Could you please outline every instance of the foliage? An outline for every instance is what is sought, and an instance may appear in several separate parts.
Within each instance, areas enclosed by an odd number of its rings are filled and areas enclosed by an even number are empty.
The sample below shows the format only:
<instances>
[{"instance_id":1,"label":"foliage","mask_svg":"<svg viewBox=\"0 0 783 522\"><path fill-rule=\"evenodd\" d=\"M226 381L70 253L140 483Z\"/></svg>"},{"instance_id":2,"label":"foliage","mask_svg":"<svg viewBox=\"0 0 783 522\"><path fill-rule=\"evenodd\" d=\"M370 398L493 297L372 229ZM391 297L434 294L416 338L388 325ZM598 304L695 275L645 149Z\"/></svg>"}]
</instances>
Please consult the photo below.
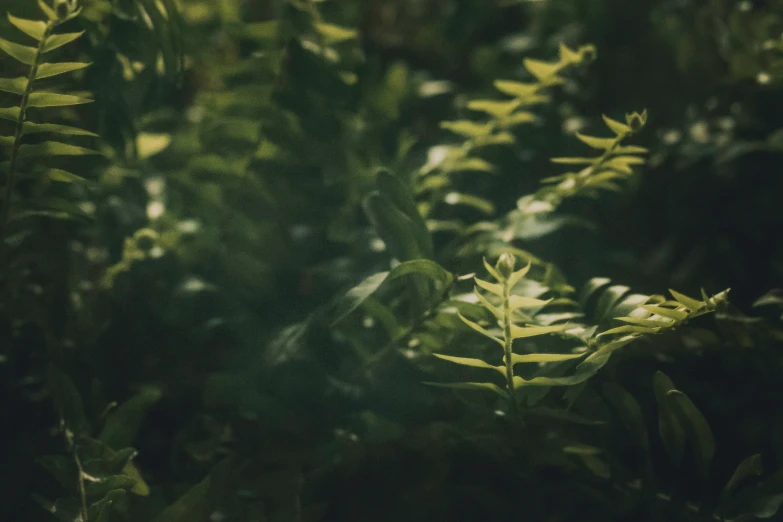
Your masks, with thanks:
<instances>
[{"instance_id":1,"label":"foliage","mask_svg":"<svg viewBox=\"0 0 783 522\"><path fill-rule=\"evenodd\" d=\"M742 521L780 518L783 490L781 372L783 253L774 231L780 227L781 75L781 2L698 1L276 0L249 3L238 0L7 0L0 26L0 237L0 411L9 422L0 451L0 519L96 522L558 520Z\"/></svg>"}]
</instances>

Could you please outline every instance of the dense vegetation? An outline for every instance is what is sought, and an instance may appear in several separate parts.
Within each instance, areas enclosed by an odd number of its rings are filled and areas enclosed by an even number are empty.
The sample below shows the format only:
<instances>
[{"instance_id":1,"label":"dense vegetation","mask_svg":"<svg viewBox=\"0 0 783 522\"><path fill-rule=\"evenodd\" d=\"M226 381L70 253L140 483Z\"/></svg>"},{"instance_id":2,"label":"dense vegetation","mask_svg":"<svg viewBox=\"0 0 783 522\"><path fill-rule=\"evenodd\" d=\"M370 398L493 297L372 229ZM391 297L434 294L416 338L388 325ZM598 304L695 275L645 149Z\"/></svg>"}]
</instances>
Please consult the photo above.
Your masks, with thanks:
<instances>
[{"instance_id":1,"label":"dense vegetation","mask_svg":"<svg viewBox=\"0 0 783 522\"><path fill-rule=\"evenodd\" d=\"M4 0L0 37L0 411L7 424L0 449L0 520L118 522L654 521L744 521L783 518L783 240L783 0Z\"/></svg>"}]
</instances>

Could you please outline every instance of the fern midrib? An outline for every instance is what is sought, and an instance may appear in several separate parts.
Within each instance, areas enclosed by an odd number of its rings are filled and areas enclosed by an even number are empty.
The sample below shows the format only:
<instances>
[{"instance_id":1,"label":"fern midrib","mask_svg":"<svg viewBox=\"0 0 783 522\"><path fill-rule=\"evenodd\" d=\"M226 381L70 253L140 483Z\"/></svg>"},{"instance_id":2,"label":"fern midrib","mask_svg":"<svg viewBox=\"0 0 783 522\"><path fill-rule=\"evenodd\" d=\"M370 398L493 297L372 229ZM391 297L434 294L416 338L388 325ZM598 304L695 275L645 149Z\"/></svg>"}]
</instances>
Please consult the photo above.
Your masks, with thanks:
<instances>
[{"instance_id":1,"label":"fern midrib","mask_svg":"<svg viewBox=\"0 0 783 522\"><path fill-rule=\"evenodd\" d=\"M514 387L513 359L512 355L513 351L512 324L510 298L510 285L507 278L503 278L502 284L503 294L504 358L508 393L515 410L518 410L519 406Z\"/></svg>"},{"instance_id":2,"label":"fern midrib","mask_svg":"<svg viewBox=\"0 0 783 522\"><path fill-rule=\"evenodd\" d=\"M32 64L30 70L20 104L20 109L15 128L14 140L8 170L8 175L4 189L2 218L0 216L0 250L4 250L5 230L10 211L11 203L11 199L15 182L15 172L22 140L27 107L32 89L37 73L41 56L47 40L56 24L51 21L47 21L45 29L36 49L36 53Z\"/></svg>"}]
</instances>

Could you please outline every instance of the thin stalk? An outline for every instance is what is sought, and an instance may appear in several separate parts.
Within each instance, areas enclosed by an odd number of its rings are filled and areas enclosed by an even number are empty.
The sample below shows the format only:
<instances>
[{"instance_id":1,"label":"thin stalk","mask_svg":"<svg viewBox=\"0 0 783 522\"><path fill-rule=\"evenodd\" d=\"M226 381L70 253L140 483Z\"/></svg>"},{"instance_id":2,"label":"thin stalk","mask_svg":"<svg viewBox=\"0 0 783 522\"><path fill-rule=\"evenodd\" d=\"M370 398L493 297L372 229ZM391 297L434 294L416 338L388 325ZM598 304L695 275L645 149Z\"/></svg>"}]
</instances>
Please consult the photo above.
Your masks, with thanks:
<instances>
[{"instance_id":1,"label":"thin stalk","mask_svg":"<svg viewBox=\"0 0 783 522\"><path fill-rule=\"evenodd\" d=\"M514 386L513 353L512 322L510 300L510 286L507 278L504 277L502 281L503 297L504 356L508 392L515 411L519 411L519 405Z\"/></svg>"},{"instance_id":2,"label":"thin stalk","mask_svg":"<svg viewBox=\"0 0 783 522\"><path fill-rule=\"evenodd\" d=\"M3 209L0 218L0 250L5 251L5 230L10 211L11 203L11 198L15 181L16 169L26 118L26 112L28 108L29 99L37 73L40 60L46 42L56 23L52 21L48 21L44 33L38 44L33 62L31 66L24 92L23 92L21 101L19 114L16 122L15 129L14 141L8 169L8 177L5 183L3 198Z\"/></svg>"}]
</instances>

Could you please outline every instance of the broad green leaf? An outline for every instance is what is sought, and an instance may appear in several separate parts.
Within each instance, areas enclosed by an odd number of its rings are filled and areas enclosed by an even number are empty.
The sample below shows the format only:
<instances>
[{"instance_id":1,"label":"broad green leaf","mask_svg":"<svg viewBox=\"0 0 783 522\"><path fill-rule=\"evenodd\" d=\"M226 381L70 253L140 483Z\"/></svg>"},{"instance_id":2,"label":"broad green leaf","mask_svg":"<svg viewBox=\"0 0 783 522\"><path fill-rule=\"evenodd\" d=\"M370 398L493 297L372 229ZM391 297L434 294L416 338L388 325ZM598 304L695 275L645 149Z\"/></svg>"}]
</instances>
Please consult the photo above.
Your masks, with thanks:
<instances>
[{"instance_id":1,"label":"broad green leaf","mask_svg":"<svg viewBox=\"0 0 783 522\"><path fill-rule=\"evenodd\" d=\"M64 125L50 124L38 124L27 121L24 124L23 131L25 135L48 132L66 135L74 135L83 136L98 137L98 135L89 131Z\"/></svg>"},{"instance_id":2,"label":"broad green leaf","mask_svg":"<svg viewBox=\"0 0 783 522\"><path fill-rule=\"evenodd\" d=\"M43 39L46 29L46 23L41 21L37 21L18 18L8 13L7 16L12 25L33 38L39 41Z\"/></svg>"},{"instance_id":3,"label":"broad green leaf","mask_svg":"<svg viewBox=\"0 0 783 522\"><path fill-rule=\"evenodd\" d=\"M512 353L512 364L525 363L546 363L559 362L576 359L584 357L587 353L569 354L537 353L531 354L518 354Z\"/></svg>"},{"instance_id":4,"label":"broad green leaf","mask_svg":"<svg viewBox=\"0 0 783 522\"><path fill-rule=\"evenodd\" d=\"M419 242L415 223L402 211L387 198L377 191L368 195L364 202L365 212L379 235L386 245L393 256L402 261L417 259L424 257Z\"/></svg>"},{"instance_id":5,"label":"broad green leaf","mask_svg":"<svg viewBox=\"0 0 783 522\"><path fill-rule=\"evenodd\" d=\"M715 441L709 424L687 395L677 389L666 392L666 397L681 425L685 428L686 432L694 445L701 460L701 468L704 475L708 473L711 462L715 452Z\"/></svg>"},{"instance_id":6,"label":"broad green leaf","mask_svg":"<svg viewBox=\"0 0 783 522\"><path fill-rule=\"evenodd\" d=\"M34 92L30 94L28 104L31 107L50 107L69 106L90 103L94 100L71 95L43 92Z\"/></svg>"},{"instance_id":7,"label":"broad green leaf","mask_svg":"<svg viewBox=\"0 0 783 522\"><path fill-rule=\"evenodd\" d=\"M85 148L58 142L49 141L41 143L20 146L20 157L50 156L78 156L100 154L99 152Z\"/></svg>"},{"instance_id":8,"label":"broad green leaf","mask_svg":"<svg viewBox=\"0 0 783 522\"><path fill-rule=\"evenodd\" d=\"M340 42L356 38L358 37L358 32L354 29L350 29L327 23L315 23L315 29L326 39L332 42Z\"/></svg>"},{"instance_id":9,"label":"broad green leaf","mask_svg":"<svg viewBox=\"0 0 783 522\"><path fill-rule=\"evenodd\" d=\"M20 95L24 94L28 81L26 78L20 77L19 78L11 79L0 78L0 91Z\"/></svg>"},{"instance_id":10,"label":"broad green leaf","mask_svg":"<svg viewBox=\"0 0 783 522\"><path fill-rule=\"evenodd\" d=\"M42 79L86 68L92 64L87 63L73 62L65 62L63 63L44 63L39 65L36 72L36 79Z\"/></svg>"},{"instance_id":11,"label":"broad green leaf","mask_svg":"<svg viewBox=\"0 0 783 522\"><path fill-rule=\"evenodd\" d=\"M490 333L485 329L476 323L467 319L460 313L458 313L459 318L468 326L475 331L479 333L488 338L493 340L502 346L504 346L504 341L496 337Z\"/></svg>"},{"instance_id":12,"label":"broad green leaf","mask_svg":"<svg viewBox=\"0 0 783 522\"><path fill-rule=\"evenodd\" d=\"M495 384L491 383L474 382L454 383L425 382L422 384L438 387L453 389L476 390L483 390L490 391L497 394L506 399L508 399L508 395L505 391Z\"/></svg>"},{"instance_id":13,"label":"broad green leaf","mask_svg":"<svg viewBox=\"0 0 783 522\"><path fill-rule=\"evenodd\" d=\"M662 372L657 371L654 376L653 382L655 395L658 408L658 431L664 446L674 462L678 465L681 461L683 456L685 445L685 431L673 409L670 401L667 397L669 392L675 390L674 385L669 377Z\"/></svg>"},{"instance_id":14,"label":"broad green leaf","mask_svg":"<svg viewBox=\"0 0 783 522\"><path fill-rule=\"evenodd\" d=\"M113 449L119 449L133 445L147 412L159 401L162 395L160 389L153 387L148 387L121 405L109 415L100 434L99 439Z\"/></svg>"},{"instance_id":15,"label":"broad green leaf","mask_svg":"<svg viewBox=\"0 0 783 522\"><path fill-rule=\"evenodd\" d=\"M723 489L722 494L725 497L738 487L743 482L754 475L758 476L762 474L763 468L761 454L755 454L743 460L736 468L731 478Z\"/></svg>"},{"instance_id":16,"label":"broad green leaf","mask_svg":"<svg viewBox=\"0 0 783 522\"><path fill-rule=\"evenodd\" d=\"M647 311L659 316L674 320L675 321L680 322L684 320L688 317L688 313L684 311L680 310L676 310L671 308L667 308L662 306L648 305L642 305L642 308Z\"/></svg>"},{"instance_id":17,"label":"broad green leaf","mask_svg":"<svg viewBox=\"0 0 783 522\"><path fill-rule=\"evenodd\" d=\"M218 506L225 495L234 465L232 459L226 459L215 466L209 474L198 484L193 487L176 501L150 522L208 522L214 511Z\"/></svg>"},{"instance_id":18,"label":"broad green leaf","mask_svg":"<svg viewBox=\"0 0 783 522\"><path fill-rule=\"evenodd\" d=\"M340 299L336 305L335 319L331 322L333 326L346 317L355 310L381 286L388 276L390 272L379 272L367 278L361 283L350 290Z\"/></svg>"},{"instance_id":19,"label":"broad green leaf","mask_svg":"<svg viewBox=\"0 0 783 522\"><path fill-rule=\"evenodd\" d=\"M556 63L549 63L532 59L525 59L523 62L524 67L535 77L542 82L549 80L550 81L554 79L556 74L560 68L560 64Z\"/></svg>"},{"instance_id":20,"label":"broad green leaf","mask_svg":"<svg viewBox=\"0 0 783 522\"><path fill-rule=\"evenodd\" d=\"M444 288L452 283L454 276L448 271L435 262L427 259L419 259L400 263L392 269L387 280L393 280L406 275L422 275L433 281L438 283Z\"/></svg>"},{"instance_id":21,"label":"broad green leaf","mask_svg":"<svg viewBox=\"0 0 783 522\"><path fill-rule=\"evenodd\" d=\"M610 118L603 114L603 119L607 126L614 132L619 136L623 136L631 132L631 128L627 125L623 123L617 121Z\"/></svg>"},{"instance_id":22,"label":"broad green leaf","mask_svg":"<svg viewBox=\"0 0 783 522\"><path fill-rule=\"evenodd\" d=\"M440 123L440 127L444 129L463 136L469 138L489 135L492 130L492 125L489 123L479 123L467 120L461 120L459 121L446 121Z\"/></svg>"},{"instance_id":23,"label":"broad green leaf","mask_svg":"<svg viewBox=\"0 0 783 522\"><path fill-rule=\"evenodd\" d=\"M487 113L498 118L505 117L512 113L519 105L517 100L504 101L486 100L473 100L467 104L468 109Z\"/></svg>"},{"instance_id":24,"label":"broad green leaf","mask_svg":"<svg viewBox=\"0 0 783 522\"><path fill-rule=\"evenodd\" d=\"M669 291L676 300L690 311L695 312L699 310L705 306L705 303L689 297L674 290L670 289Z\"/></svg>"},{"instance_id":25,"label":"broad green leaf","mask_svg":"<svg viewBox=\"0 0 783 522\"><path fill-rule=\"evenodd\" d=\"M617 142L617 138L600 138L581 134L578 132L575 134L578 139L592 148L603 150L607 150L613 147Z\"/></svg>"},{"instance_id":26,"label":"broad green leaf","mask_svg":"<svg viewBox=\"0 0 783 522\"><path fill-rule=\"evenodd\" d=\"M501 366L494 366L480 359L449 356L435 353L434 356L440 359L464 366L496 370L505 376L505 367Z\"/></svg>"},{"instance_id":27,"label":"broad green leaf","mask_svg":"<svg viewBox=\"0 0 783 522\"><path fill-rule=\"evenodd\" d=\"M525 83L513 81L501 80L494 81L494 86L499 90L505 94L516 97L527 97L536 94L541 87L539 83Z\"/></svg>"},{"instance_id":28,"label":"broad green leaf","mask_svg":"<svg viewBox=\"0 0 783 522\"><path fill-rule=\"evenodd\" d=\"M434 257L432 239L425 222L423 218L419 212L414 199L407 186L396 176L382 168L377 175L377 183L381 194L390 201L407 216L410 221L418 246L424 257L431 259Z\"/></svg>"},{"instance_id":29,"label":"broad green leaf","mask_svg":"<svg viewBox=\"0 0 783 522\"><path fill-rule=\"evenodd\" d=\"M604 395L609 401L617 412L624 426L631 434L639 445L645 449L649 449L649 440L641 408L637 400L623 388L615 383L604 383L603 390Z\"/></svg>"},{"instance_id":30,"label":"broad green leaf","mask_svg":"<svg viewBox=\"0 0 783 522\"><path fill-rule=\"evenodd\" d=\"M31 47L22 45L8 41L4 39L0 38L0 49L6 52L7 54L26 65L34 65L36 54L36 49Z\"/></svg>"},{"instance_id":31,"label":"broad green leaf","mask_svg":"<svg viewBox=\"0 0 783 522\"><path fill-rule=\"evenodd\" d=\"M529 337L544 335L563 331L565 326L564 325L548 326L537 326L523 327L512 325L511 328L511 333L512 339L528 338Z\"/></svg>"},{"instance_id":32,"label":"broad green leaf","mask_svg":"<svg viewBox=\"0 0 783 522\"><path fill-rule=\"evenodd\" d=\"M20 109L19 107L9 107L7 108L0 108L0 119L16 122L18 120Z\"/></svg>"},{"instance_id":33,"label":"broad green leaf","mask_svg":"<svg viewBox=\"0 0 783 522\"><path fill-rule=\"evenodd\" d=\"M74 33L68 33L53 35L47 38L43 48L42 52L45 53L49 52L69 43L77 39L83 35L84 31Z\"/></svg>"},{"instance_id":34,"label":"broad green leaf","mask_svg":"<svg viewBox=\"0 0 783 522\"><path fill-rule=\"evenodd\" d=\"M474 280L478 286L494 294L499 297L503 297L503 289L501 285L492 283L482 280L477 277L474 277Z\"/></svg>"}]
</instances>

